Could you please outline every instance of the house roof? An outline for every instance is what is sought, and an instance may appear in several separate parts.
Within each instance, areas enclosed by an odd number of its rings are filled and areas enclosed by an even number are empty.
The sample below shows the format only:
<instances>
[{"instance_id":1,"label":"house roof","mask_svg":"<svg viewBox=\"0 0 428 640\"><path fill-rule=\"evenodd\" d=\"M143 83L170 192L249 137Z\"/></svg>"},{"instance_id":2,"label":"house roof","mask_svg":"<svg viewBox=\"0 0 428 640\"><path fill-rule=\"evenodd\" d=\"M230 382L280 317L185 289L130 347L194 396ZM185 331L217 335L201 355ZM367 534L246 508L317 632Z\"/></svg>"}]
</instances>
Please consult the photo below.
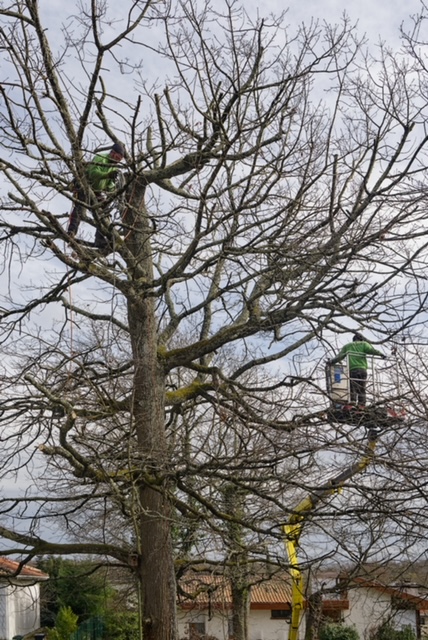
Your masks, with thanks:
<instances>
[{"instance_id":1,"label":"house roof","mask_svg":"<svg viewBox=\"0 0 428 640\"><path fill-rule=\"evenodd\" d=\"M20 566L20 562L9 559L10 558L0 557L0 580L2 577L15 578L21 578L37 580L48 580L49 575L38 569L28 564Z\"/></svg>"},{"instance_id":2,"label":"house roof","mask_svg":"<svg viewBox=\"0 0 428 640\"><path fill-rule=\"evenodd\" d=\"M181 592L178 598L178 604L182 609L227 608L231 606L231 591L230 582L227 577L203 573L191 573L180 579ZM376 580L368 580L363 578L355 577L344 587L345 591L336 593L339 597L326 593L322 603L324 607L349 608L349 602L347 598L347 588L360 588L373 589L389 595L414 609L428 610L428 599L393 585L386 585ZM286 609L291 606L292 598L291 583L288 574L262 580L253 580L250 593L251 601L251 609Z\"/></svg>"},{"instance_id":3,"label":"house roof","mask_svg":"<svg viewBox=\"0 0 428 640\"><path fill-rule=\"evenodd\" d=\"M178 599L179 606L184 609L195 608L206 608L210 607L219 608L229 607L231 603L231 588L229 578L207 574L190 574L180 580L181 593ZM253 582L250 593L251 601L250 605L252 609L285 609L289 607L292 597L290 582L277 577L264 581Z\"/></svg>"},{"instance_id":4,"label":"house roof","mask_svg":"<svg viewBox=\"0 0 428 640\"><path fill-rule=\"evenodd\" d=\"M404 586L400 587L393 585L385 585L376 580L370 580L360 577L356 577L351 581L356 585L377 590L383 593L390 595L392 597L407 603L417 609L424 610L428 610L428 598L410 592L405 590Z\"/></svg>"}]
</instances>

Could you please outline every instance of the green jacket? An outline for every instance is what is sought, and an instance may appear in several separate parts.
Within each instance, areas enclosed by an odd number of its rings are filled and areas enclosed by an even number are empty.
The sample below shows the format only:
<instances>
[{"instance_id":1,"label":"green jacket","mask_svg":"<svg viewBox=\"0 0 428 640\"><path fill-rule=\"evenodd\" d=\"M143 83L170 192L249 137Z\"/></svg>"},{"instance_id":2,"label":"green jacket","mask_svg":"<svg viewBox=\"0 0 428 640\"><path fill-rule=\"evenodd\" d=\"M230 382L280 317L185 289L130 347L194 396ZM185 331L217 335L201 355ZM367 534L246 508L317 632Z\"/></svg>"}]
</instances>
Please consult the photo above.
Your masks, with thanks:
<instances>
[{"instance_id":1,"label":"green jacket","mask_svg":"<svg viewBox=\"0 0 428 640\"><path fill-rule=\"evenodd\" d=\"M109 154L97 154L88 165L86 169L87 178L94 192L114 191L115 186L114 180L117 173L117 165L110 159Z\"/></svg>"},{"instance_id":2,"label":"green jacket","mask_svg":"<svg viewBox=\"0 0 428 640\"><path fill-rule=\"evenodd\" d=\"M357 341L346 344L335 358L331 360L331 364L338 362L347 356L349 356L349 370L360 369L368 370L367 355L372 355L384 357L383 353L373 347L370 343L363 341Z\"/></svg>"}]
</instances>

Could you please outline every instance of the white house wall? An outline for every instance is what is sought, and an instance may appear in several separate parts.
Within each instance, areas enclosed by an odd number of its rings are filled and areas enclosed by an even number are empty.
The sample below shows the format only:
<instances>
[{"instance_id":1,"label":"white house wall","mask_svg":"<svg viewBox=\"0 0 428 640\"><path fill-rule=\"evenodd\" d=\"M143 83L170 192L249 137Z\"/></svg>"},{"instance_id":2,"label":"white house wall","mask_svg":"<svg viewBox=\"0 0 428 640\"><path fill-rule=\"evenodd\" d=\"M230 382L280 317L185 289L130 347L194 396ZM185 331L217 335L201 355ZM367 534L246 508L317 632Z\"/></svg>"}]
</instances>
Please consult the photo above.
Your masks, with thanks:
<instances>
[{"instance_id":1,"label":"white house wall","mask_svg":"<svg viewBox=\"0 0 428 640\"><path fill-rule=\"evenodd\" d=\"M12 637L9 633L9 623L7 602L9 586L1 585L0 583L0 638L7 640Z\"/></svg>"},{"instance_id":2,"label":"white house wall","mask_svg":"<svg viewBox=\"0 0 428 640\"><path fill-rule=\"evenodd\" d=\"M8 591L6 618L7 630L7 635L1 636L7 640L11 640L14 636L19 635L23 636L35 630L40 627L39 588L37 584L36 585L20 586L15 586L11 585L7 587Z\"/></svg>"},{"instance_id":3,"label":"white house wall","mask_svg":"<svg viewBox=\"0 0 428 640\"><path fill-rule=\"evenodd\" d=\"M410 625L416 633L416 616L415 611L410 610L406 611L398 611L394 612L393 620L391 620L391 596L378 590L370 589L350 589L348 593L349 601L350 605L349 610L344 612L344 620L345 624L354 625L356 628L361 640L367 637L367 627L374 629L381 625L385 620L390 620L395 628L399 629L404 626Z\"/></svg>"},{"instance_id":4,"label":"white house wall","mask_svg":"<svg viewBox=\"0 0 428 640\"><path fill-rule=\"evenodd\" d=\"M249 640L287 640L289 631L289 624L284 620L271 619L271 610L252 610L250 616L250 621Z\"/></svg>"},{"instance_id":5,"label":"white house wall","mask_svg":"<svg viewBox=\"0 0 428 640\"><path fill-rule=\"evenodd\" d=\"M289 631L289 624L284 620L271 619L271 610L251 610L249 617L249 640L287 640ZM222 614L218 612L213 613L210 621L206 612L201 613L194 611L185 612L181 611L178 614L179 639L189 638L188 622L204 622L207 635L213 636L219 640L229 640L228 629L228 617L231 612ZM302 627L301 634L302 638L304 631Z\"/></svg>"}]
</instances>

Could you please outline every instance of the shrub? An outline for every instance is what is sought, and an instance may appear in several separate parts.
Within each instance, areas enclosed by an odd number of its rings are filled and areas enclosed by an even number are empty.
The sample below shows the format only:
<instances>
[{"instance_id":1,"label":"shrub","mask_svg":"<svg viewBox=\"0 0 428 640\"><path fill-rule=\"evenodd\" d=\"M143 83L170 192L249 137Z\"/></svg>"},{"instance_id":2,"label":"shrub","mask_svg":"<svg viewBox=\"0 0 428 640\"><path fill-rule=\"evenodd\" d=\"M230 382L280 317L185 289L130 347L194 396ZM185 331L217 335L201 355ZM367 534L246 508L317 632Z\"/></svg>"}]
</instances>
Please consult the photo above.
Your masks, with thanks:
<instances>
[{"instance_id":1,"label":"shrub","mask_svg":"<svg viewBox=\"0 0 428 640\"><path fill-rule=\"evenodd\" d=\"M72 611L71 607L61 607L57 615L55 622L55 627L48 632L48 640L69 640L71 634L77 630L78 624L78 616Z\"/></svg>"},{"instance_id":2,"label":"shrub","mask_svg":"<svg viewBox=\"0 0 428 640\"><path fill-rule=\"evenodd\" d=\"M396 630L389 622L385 622L371 635L370 640L416 640L416 636L414 632L410 626L406 626L401 630Z\"/></svg>"},{"instance_id":3,"label":"shrub","mask_svg":"<svg viewBox=\"0 0 428 640\"><path fill-rule=\"evenodd\" d=\"M353 626L350 626L339 623L328 623L323 625L320 631L319 636L320 640L359 640L359 636L356 630Z\"/></svg>"}]
</instances>

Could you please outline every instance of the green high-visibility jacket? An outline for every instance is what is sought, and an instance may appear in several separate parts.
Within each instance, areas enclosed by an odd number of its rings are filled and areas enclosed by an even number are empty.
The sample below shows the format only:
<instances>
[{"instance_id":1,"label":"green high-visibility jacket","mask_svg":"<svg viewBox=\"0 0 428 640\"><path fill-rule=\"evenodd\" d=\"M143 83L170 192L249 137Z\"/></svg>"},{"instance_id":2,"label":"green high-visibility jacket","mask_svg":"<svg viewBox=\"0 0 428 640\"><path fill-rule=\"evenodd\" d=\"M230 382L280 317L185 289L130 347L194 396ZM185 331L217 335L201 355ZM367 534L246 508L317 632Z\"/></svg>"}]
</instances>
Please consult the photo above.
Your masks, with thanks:
<instances>
[{"instance_id":1,"label":"green high-visibility jacket","mask_svg":"<svg viewBox=\"0 0 428 640\"><path fill-rule=\"evenodd\" d=\"M110 159L109 154L97 154L88 165L86 169L87 178L94 192L114 191L115 186L114 179L117 173L117 165Z\"/></svg>"},{"instance_id":2,"label":"green high-visibility jacket","mask_svg":"<svg viewBox=\"0 0 428 640\"><path fill-rule=\"evenodd\" d=\"M383 353L373 347L370 343L363 341L357 341L346 344L339 353L331 362L333 364L348 356L349 368L350 370L357 369L363 369L368 370L367 355L372 355L384 357Z\"/></svg>"}]
</instances>

